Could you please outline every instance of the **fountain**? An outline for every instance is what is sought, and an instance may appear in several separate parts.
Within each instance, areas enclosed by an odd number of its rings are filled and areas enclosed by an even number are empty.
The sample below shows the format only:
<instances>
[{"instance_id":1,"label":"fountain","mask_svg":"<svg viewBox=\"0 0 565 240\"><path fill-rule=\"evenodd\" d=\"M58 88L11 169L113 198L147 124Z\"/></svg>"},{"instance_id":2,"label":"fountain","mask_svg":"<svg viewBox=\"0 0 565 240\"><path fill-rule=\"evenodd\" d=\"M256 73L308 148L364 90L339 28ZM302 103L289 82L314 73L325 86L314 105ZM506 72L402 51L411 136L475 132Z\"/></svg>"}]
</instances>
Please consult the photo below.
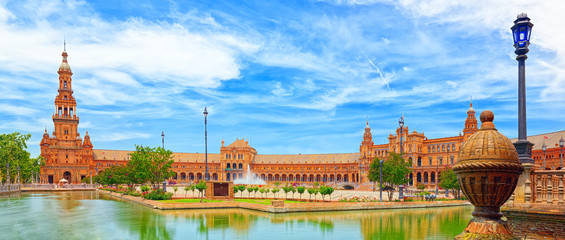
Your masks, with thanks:
<instances>
[{"instance_id":1,"label":"fountain","mask_svg":"<svg viewBox=\"0 0 565 240\"><path fill-rule=\"evenodd\" d=\"M247 167L247 172L244 178L236 179L234 182L234 184L253 185L266 185L266 182L254 174L250 169L249 164Z\"/></svg>"}]
</instances>

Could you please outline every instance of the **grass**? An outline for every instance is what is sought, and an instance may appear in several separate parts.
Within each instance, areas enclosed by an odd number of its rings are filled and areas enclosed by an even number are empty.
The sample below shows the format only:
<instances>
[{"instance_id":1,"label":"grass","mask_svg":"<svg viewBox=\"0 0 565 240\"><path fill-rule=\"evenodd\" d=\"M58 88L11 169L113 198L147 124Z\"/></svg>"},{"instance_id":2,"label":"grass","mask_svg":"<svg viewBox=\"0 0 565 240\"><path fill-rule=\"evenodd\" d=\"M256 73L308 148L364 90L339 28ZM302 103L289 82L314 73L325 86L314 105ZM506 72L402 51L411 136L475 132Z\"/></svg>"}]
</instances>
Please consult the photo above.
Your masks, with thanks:
<instances>
[{"instance_id":1,"label":"grass","mask_svg":"<svg viewBox=\"0 0 565 240\"><path fill-rule=\"evenodd\" d=\"M256 204L271 205L271 203L272 199L236 199L233 201L238 202L243 202ZM160 200L160 202L169 203L199 203L201 199L175 199L171 200ZM202 203L211 202L226 202L223 200L209 200L203 199ZM284 200L285 203L301 203L300 201L288 200Z\"/></svg>"},{"instance_id":2,"label":"grass","mask_svg":"<svg viewBox=\"0 0 565 240\"><path fill-rule=\"evenodd\" d=\"M162 200L159 202L170 203L200 203L200 199L175 199L171 200ZM222 200L211 200L203 199L202 201L203 203L210 202L225 202Z\"/></svg>"}]
</instances>

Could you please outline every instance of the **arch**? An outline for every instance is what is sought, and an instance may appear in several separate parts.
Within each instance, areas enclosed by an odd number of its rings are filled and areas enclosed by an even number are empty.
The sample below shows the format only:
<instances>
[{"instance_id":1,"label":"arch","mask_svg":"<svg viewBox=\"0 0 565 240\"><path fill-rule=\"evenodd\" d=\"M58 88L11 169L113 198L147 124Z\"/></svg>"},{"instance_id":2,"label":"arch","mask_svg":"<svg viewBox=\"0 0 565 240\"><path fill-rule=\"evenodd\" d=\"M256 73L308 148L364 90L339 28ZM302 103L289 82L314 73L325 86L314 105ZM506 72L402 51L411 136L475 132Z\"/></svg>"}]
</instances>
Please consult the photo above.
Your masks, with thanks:
<instances>
[{"instance_id":1,"label":"arch","mask_svg":"<svg viewBox=\"0 0 565 240\"><path fill-rule=\"evenodd\" d=\"M442 152L445 152L445 145L442 145Z\"/></svg>"},{"instance_id":2,"label":"arch","mask_svg":"<svg viewBox=\"0 0 565 240\"><path fill-rule=\"evenodd\" d=\"M273 181L273 175L272 174L268 174L268 181Z\"/></svg>"},{"instance_id":3,"label":"arch","mask_svg":"<svg viewBox=\"0 0 565 240\"><path fill-rule=\"evenodd\" d=\"M58 110L58 115L61 116L62 116L62 109L60 106Z\"/></svg>"},{"instance_id":4,"label":"arch","mask_svg":"<svg viewBox=\"0 0 565 240\"><path fill-rule=\"evenodd\" d=\"M177 180L177 177L179 175L175 172L173 172L173 174L172 178L175 180Z\"/></svg>"},{"instance_id":5,"label":"arch","mask_svg":"<svg viewBox=\"0 0 565 240\"><path fill-rule=\"evenodd\" d=\"M70 183L72 182L71 178L72 180L72 176L70 172L69 171L65 171L63 174L63 178L67 180L69 184Z\"/></svg>"},{"instance_id":6,"label":"arch","mask_svg":"<svg viewBox=\"0 0 565 240\"><path fill-rule=\"evenodd\" d=\"M342 181L342 177L341 174L337 174L336 179L338 182Z\"/></svg>"},{"instance_id":7,"label":"arch","mask_svg":"<svg viewBox=\"0 0 565 240\"><path fill-rule=\"evenodd\" d=\"M416 176L416 181L417 183L421 183L422 181L422 177L421 172L419 172L416 174L417 178Z\"/></svg>"},{"instance_id":8,"label":"arch","mask_svg":"<svg viewBox=\"0 0 565 240\"><path fill-rule=\"evenodd\" d=\"M260 176L261 180L266 181L266 175L265 174L261 174Z\"/></svg>"},{"instance_id":9,"label":"arch","mask_svg":"<svg viewBox=\"0 0 565 240\"><path fill-rule=\"evenodd\" d=\"M422 166L422 163L421 156L418 156L417 166L420 167Z\"/></svg>"},{"instance_id":10,"label":"arch","mask_svg":"<svg viewBox=\"0 0 565 240\"><path fill-rule=\"evenodd\" d=\"M309 182L313 182L315 177L313 174L310 174L308 181Z\"/></svg>"},{"instance_id":11,"label":"arch","mask_svg":"<svg viewBox=\"0 0 565 240\"><path fill-rule=\"evenodd\" d=\"M232 177L234 181L238 179L237 177L237 173L233 173L232 176Z\"/></svg>"},{"instance_id":12,"label":"arch","mask_svg":"<svg viewBox=\"0 0 565 240\"><path fill-rule=\"evenodd\" d=\"M226 173L226 179L227 181L231 181L230 177L230 173Z\"/></svg>"},{"instance_id":13,"label":"arch","mask_svg":"<svg viewBox=\"0 0 565 240\"><path fill-rule=\"evenodd\" d=\"M436 151L436 147L434 145L432 148L432 152L435 152Z\"/></svg>"},{"instance_id":14,"label":"arch","mask_svg":"<svg viewBox=\"0 0 565 240\"><path fill-rule=\"evenodd\" d=\"M334 174L330 174L329 177L329 182L334 182L335 181L335 177Z\"/></svg>"},{"instance_id":15,"label":"arch","mask_svg":"<svg viewBox=\"0 0 565 240\"><path fill-rule=\"evenodd\" d=\"M348 174L344 174L344 178L343 176L344 182L349 182L349 178Z\"/></svg>"},{"instance_id":16,"label":"arch","mask_svg":"<svg viewBox=\"0 0 565 240\"><path fill-rule=\"evenodd\" d=\"M282 177L282 181L287 181L288 180L286 174L282 174L281 179Z\"/></svg>"},{"instance_id":17,"label":"arch","mask_svg":"<svg viewBox=\"0 0 565 240\"><path fill-rule=\"evenodd\" d=\"M280 181L280 175L279 174L275 174L275 181Z\"/></svg>"},{"instance_id":18,"label":"arch","mask_svg":"<svg viewBox=\"0 0 565 240\"><path fill-rule=\"evenodd\" d=\"M195 179L194 173L189 173L188 176L189 176L189 180L194 181L192 180L196 180Z\"/></svg>"},{"instance_id":19,"label":"arch","mask_svg":"<svg viewBox=\"0 0 565 240\"><path fill-rule=\"evenodd\" d=\"M409 185L413 185L413 173L410 173L409 176Z\"/></svg>"},{"instance_id":20,"label":"arch","mask_svg":"<svg viewBox=\"0 0 565 240\"><path fill-rule=\"evenodd\" d=\"M423 176L424 180L423 178L425 184L428 184L429 180L428 172L424 172Z\"/></svg>"},{"instance_id":21,"label":"arch","mask_svg":"<svg viewBox=\"0 0 565 240\"><path fill-rule=\"evenodd\" d=\"M203 177L202 173L197 173L197 180L202 180L203 178L201 177Z\"/></svg>"},{"instance_id":22,"label":"arch","mask_svg":"<svg viewBox=\"0 0 565 240\"><path fill-rule=\"evenodd\" d=\"M322 181L324 182L328 182L328 176L329 175L325 174L323 175L322 176Z\"/></svg>"},{"instance_id":23,"label":"arch","mask_svg":"<svg viewBox=\"0 0 565 240\"><path fill-rule=\"evenodd\" d=\"M303 182L307 181L308 177L306 174L303 174L301 180L301 182Z\"/></svg>"},{"instance_id":24,"label":"arch","mask_svg":"<svg viewBox=\"0 0 565 240\"><path fill-rule=\"evenodd\" d=\"M238 179L241 179L242 177L242 173L239 173L238 175Z\"/></svg>"},{"instance_id":25,"label":"arch","mask_svg":"<svg viewBox=\"0 0 565 240\"><path fill-rule=\"evenodd\" d=\"M455 146L455 144L452 144L452 151L456 151Z\"/></svg>"},{"instance_id":26,"label":"arch","mask_svg":"<svg viewBox=\"0 0 565 240\"><path fill-rule=\"evenodd\" d=\"M64 88L67 89L67 81L64 81Z\"/></svg>"},{"instance_id":27,"label":"arch","mask_svg":"<svg viewBox=\"0 0 565 240\"><path fill-rule=\"evenodd\" d=\"M229 163L227 163L226 166L227 169L231 169L231 164Z\"/></svg>"},{"instance_id":28,"label":"arch","mask_svg":"<svg viewBox=\"0 0 565 240\"><path fill-rule=\"evenodd\" d=\"M436 183L435 172L432 171L430 175L430 182Z\"/></svg>"},{"instance_id":29,"label":"arch","mask_svg":"<svg viewBox=\"0 0 565 240\"><path fill-rule=\"evenodd\" d=\"M72 116L73 116L73 108L70 108L70 112L69 115Z\"/></svg>"},{"instance_id":30,"label":"arch","mask_svg":"<svg viewBox=\"0 0 565 240\"><path fill-rule=\"evenodd\" d=\"M216 180L217 182L218 178L218 174L217 173L213 173L212 176L213 180Z\"/></svg>"},{"instance_id":31,"label":"arch","mask_svg":"<svg viewBox=\"0 0 565 240\"><path fill-rule=\"evenodd\" d=\"M233 169L237 169L237 164L236 163L232 163L232 167Z\"/></svg>"},{"instance_id":32,"label":"arch","mask_svg":"<svg viewBox=\"0 0 565 240\"><path fill-rule=\"evenodd\" d=\"M187 174L183 172L181 173L180 174L181 180L186 180L187 175L185 175Z\"/></svg>"},{"instance_id":33,"label":"arch","mask_svg":"<svg viewBox=\"0 0 565 240\"><path fill-rule=\"evenodd\" d=\"M316 175L316 180L314 181L319 182L321 182L322 178L321 180L321 175L319 174Z\"/></svg>"},{"instance_id":34,"label":"arch","mask_svg":"<svg viewBox=\"0 0 565 240\"><path fill-rule=\"evenodd\" d=\"M240 166L237 168L242 169L243 169L243 164L241 163L240 162L238 166Z\"/></svg>"}]
</instances>

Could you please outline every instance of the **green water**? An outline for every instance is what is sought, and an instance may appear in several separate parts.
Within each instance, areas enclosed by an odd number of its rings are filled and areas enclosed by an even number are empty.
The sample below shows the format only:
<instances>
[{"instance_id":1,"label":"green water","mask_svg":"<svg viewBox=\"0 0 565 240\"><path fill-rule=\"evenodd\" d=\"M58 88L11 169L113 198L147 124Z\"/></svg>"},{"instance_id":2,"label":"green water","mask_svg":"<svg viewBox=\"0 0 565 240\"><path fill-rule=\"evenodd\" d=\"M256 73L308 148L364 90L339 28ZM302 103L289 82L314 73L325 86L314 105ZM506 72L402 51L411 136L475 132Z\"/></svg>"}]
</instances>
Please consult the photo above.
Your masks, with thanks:
<instances>
[{"instance_id":1,"label":"green water","mask_svg":"<svg viewBox=\"0 0 565 240\"><path fill-rule=\"evenodd\" d=\"M222 239L289 239L293 240L342 239L348 240L361 239L451 239L462 231L470 220L472 206L425 209L416 209L330 212L314 213L272 214L254 211L237 209L158 211L127 202L112 200L95 192L63 193L14 194L0 196L0 239Z\"/></svg>"}]
</instances>

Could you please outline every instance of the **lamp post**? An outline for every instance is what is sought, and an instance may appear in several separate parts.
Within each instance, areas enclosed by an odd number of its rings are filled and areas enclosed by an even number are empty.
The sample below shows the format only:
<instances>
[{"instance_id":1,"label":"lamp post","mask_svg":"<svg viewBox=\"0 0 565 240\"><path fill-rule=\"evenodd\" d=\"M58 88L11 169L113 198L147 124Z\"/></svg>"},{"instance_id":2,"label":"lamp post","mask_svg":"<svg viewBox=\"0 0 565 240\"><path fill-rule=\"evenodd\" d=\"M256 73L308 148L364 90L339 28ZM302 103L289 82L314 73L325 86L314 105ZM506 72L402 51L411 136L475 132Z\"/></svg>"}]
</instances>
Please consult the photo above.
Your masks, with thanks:
<instances>
[{"instance_id":1,"label":"lamp post","mask_svg":"<svg viewBox=\"0 0 565 240\"><path fill-rule=\"evenodd\" d=\"M162 137L162 147L164 150L164 135L165 137L164 132L163 130L161 135Z\"/></svg>"},{"instance_id":2,"label":"lamp post","mask_svg":"<svg viewBox=\"0 0 565 240\"><path fill-rule=\"evenodd\" d=\"M400 156L402 156L403 148L403 130L404 120L404 116L403 116L399 119L400 133L400 139L399 137L400 143Z\"/></svg>"},{"instance_id":3,"label":"lamp post","mask_svg":"<svg viewBox=\"0 0 565 240\"><path fill-rule=\"evenodd\" d=\"M17 183L20 184L21 184L20 177L20 166L17 166L18 175L17 176Z\"/></svg>"},{"instance_id":4,"label":"lamp post","mask_svg":"<svg viewBox=\"0 0 565 240\"><path fill-rule=\"evenodd\" d=\"M561 164L560 169L563 169L563 146L565 145L565 141L563 140L563 136L561 136L561 139L559 141L559 147L561 147Z\"/></svg>"},{"instance_id":5,"label":"lamp post","mask_svg":"<svg viewBox=\"0 0 565 240\"><path fill-rule=\"evenodd\" d=\"M382 160L380 160L379 176L380 186L380 202L382 202L382 166L384 161Z\"/></svg>"},{"instance_id":6,"label":"lamp post","mask_svg":"<svg viewBox=\"0 0 565 240\"><path fill-rule=\"evenodd\" d=\"M542 146L543 156L543 170L547 169L546 168L545 159L546 161L546 156L545 154L547 147L545 144L545 141Z\"/></svg>"},{"instance_id":7,"label":"lamp post","mask_svg":"<svg viewBox=\"0 0 565 240\"><path fill-rule=\"evenodd\" d=\"M518 141L514 144L518 154L521 163L529 163L534 164L534 161L531 157L531 151L533 144L527 140L526 117L526 99L525 76L525 61L528 57L526 55L529 51L528 47L530 43L531 30L533 26L526 14L523 13L518 15L511 29L513 33L514 47L516 48L515 53L517 55L516 59L519 63L518 76L518 126L519 126Z\"/></svg>"},{"instance_id":8,"label":"lamp post","mask_svg":"<svg viewBox=\"0 0 565 240\"><path fill-rule=\"evenodd\" d=\"M337 190L337 168L339 167L335 166L334 175L334 179L336 188Z\"/></svg>"},{"instance_id":9,"label":"lamp post","mask_svg":"<svg viewBox=\"0 0 565 240\"><path fill-rule=\"evenodd\" d=\"M205 120L205 180L208 181L209 181L208 171L207 162L207 116L208 114L206 106L203 113L204 114Z\"/></svg>"},{"instance_id":10,"label":"lamp post","mask_svg":"<svg viewBox=\"0 0 565 240\"><path fill-rule=\"evenodd\" d=\"M93 182L92 177L93 175L91 170L90 173L90 183L92 186Z\"/></svg>"},{"instance_id":11,"label":"lamp post","mask_svg":"<svg viewBox=\"0 0 565 240\"><path fill-rule=\"evenodd\" d=\"M436 177L435 181L436 189L436 196L438 195L439 191L439 186L438 182L439 176L439 167L440 163L438 161L438 164L436 166L436 174L435 179ZM437 160L441 160L442 163L443 156L439 156L439 159Z\"/></svg>"}]
</instances>

